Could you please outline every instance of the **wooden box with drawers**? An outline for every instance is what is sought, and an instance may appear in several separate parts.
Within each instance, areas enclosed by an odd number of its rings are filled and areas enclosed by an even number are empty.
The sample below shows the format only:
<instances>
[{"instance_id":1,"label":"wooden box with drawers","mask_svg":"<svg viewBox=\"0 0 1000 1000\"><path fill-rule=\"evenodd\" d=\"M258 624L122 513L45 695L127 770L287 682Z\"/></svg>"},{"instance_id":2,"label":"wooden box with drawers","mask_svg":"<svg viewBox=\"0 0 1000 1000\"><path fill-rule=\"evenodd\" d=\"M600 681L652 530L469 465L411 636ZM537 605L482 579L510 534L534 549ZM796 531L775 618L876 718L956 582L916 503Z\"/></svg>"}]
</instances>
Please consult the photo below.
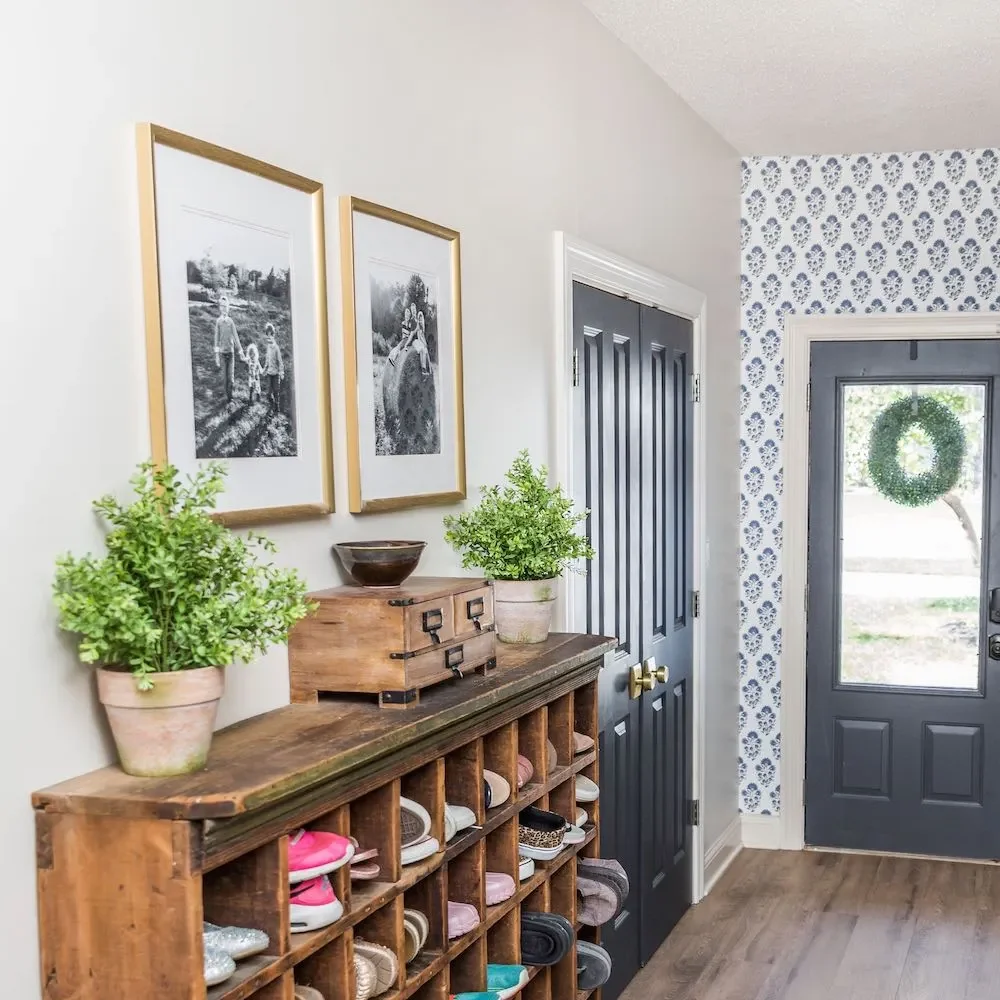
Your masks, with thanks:
<instances>
[{"instance_id":1,"label":"wooden box with drawers","mask_svg":"<svg viewBox=\"0 0 1000 1000\"><path fill-rule=\"evenodd\" d=\"M320 693L377 694L380 704L402 706L418 703L421 689L496 666L493 590L484 579L416 577L397 588L338 587L308 595L319 605L318 612L294 626L289 641L289 667L292 702L316 702Z\"/></svg>"}]
</instances>

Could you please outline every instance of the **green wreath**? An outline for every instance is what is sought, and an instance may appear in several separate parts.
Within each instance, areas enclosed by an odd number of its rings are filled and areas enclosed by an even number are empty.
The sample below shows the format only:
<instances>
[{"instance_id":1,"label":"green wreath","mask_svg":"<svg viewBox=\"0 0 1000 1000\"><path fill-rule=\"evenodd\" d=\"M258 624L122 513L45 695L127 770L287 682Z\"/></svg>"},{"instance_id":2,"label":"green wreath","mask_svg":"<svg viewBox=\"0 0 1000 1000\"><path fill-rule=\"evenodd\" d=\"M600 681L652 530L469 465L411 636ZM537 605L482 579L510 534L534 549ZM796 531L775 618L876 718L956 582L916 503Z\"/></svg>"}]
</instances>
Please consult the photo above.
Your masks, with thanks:
<instances>
[{"instance_id":1,"label":"green wreath","mask_svg":"<svg viewBox=\"0 0 1000 1000\"><path fill-rule=\"evenodd\" d=\"M951 409L931 397L922 395L901 399L885 408L876 419L869 438L868 468L873 481L880 493L899 504L911 507L920 507L931 503L951 490L959 479L965 452L965 437L961 426ZM899 443L904 433L913 425L920 426L930 438L934 449L933 464L929 470L918 475L908 475L899 463Z\"/></svg>"}]
</instances>

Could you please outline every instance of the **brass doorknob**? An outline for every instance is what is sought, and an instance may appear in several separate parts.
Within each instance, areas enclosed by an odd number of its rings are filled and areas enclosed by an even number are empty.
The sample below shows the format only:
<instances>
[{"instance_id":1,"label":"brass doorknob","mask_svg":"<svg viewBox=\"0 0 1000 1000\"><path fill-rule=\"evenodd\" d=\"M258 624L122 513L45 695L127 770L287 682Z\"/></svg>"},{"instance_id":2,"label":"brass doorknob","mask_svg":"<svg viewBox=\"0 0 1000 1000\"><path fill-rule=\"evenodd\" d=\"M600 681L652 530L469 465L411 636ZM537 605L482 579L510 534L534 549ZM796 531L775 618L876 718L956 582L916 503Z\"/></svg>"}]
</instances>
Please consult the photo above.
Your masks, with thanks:
<instances>
[{"instance_id":1,"label":"brass doorknob","mask_svg":"<svg viewBox=\"0 0 1000 1000\"><path fill-rule=\"evenodd\" d=\"M666 682L669 676L669 668L665 666L656 667L655 657L650 657L643 663L643 682L645 690L652 690L656 683L662 684Z\"/></svg>"},{"instance_id":2,"label":"brass doorknob","mask_svg":"<svg viewBox=\"0 0 1000 1000\"><path fill-rule=\"evenodd\" d=\"M640 698L644 690L651 689L646 687L646 680L643 673L643 669L641 665L637 664L629 668L628 684L629 690L629 697L633 700Z\"/></svg>"}]
</instances>

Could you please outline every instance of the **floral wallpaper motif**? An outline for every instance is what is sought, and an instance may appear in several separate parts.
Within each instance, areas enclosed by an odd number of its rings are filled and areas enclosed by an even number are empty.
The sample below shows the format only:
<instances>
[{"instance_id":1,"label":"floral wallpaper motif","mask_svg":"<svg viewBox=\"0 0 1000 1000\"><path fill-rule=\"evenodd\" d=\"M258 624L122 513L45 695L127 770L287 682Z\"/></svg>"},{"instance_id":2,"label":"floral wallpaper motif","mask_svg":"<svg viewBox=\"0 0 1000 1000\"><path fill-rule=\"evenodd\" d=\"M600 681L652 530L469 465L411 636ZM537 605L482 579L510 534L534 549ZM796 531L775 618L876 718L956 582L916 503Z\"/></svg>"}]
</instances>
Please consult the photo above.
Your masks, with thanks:
<instances>
[{"instance_id":1,"label":"floral wallpaper motif","mask_svg":"<svg viewBox=\"0 0 1000 1000\"><path fill-rule=\"evenodd\" d=\"M741 392L741 555L739 769L742 811L767 814L780 812L781 597L783 385L782 339L783 317L789 313L883 313L1000 310L1000 155L994 149L866 155L757 157L742 161Z\"/></svg>"}]
</instances>

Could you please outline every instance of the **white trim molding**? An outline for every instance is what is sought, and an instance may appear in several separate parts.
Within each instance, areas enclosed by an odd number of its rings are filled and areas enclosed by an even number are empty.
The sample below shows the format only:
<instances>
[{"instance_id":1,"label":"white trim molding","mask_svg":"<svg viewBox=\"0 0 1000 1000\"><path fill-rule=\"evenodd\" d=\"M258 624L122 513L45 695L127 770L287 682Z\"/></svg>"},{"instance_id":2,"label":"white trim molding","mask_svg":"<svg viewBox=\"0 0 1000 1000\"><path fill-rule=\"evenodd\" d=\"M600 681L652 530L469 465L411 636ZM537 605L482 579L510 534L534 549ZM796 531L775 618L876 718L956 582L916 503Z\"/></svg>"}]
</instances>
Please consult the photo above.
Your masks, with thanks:
<instances>
[{"instance_id":1,"label":"white trim molding","mask_svg":"<svg viewBox=\"0 0 1000 1000\"><path fill-rule=\"evenodd\" d=\"M1000 317L993 314L951 312L926 314L785 316L783 345L785 378L784 399L784 462L782 581L782 654L780 666L782 693L780 720L782 739L781 784L782 792L780 848L795 850L804 847L804 800L806 708L806 606L808 523L809 418L807 404L811 344L815 341L839 341L992 339L1000 337ZM744 816L744 845L749 846L747 820L775 818Z\"/></svg>"},{"instance_id":2,"label":"white trim molding","mask_svg":"<svg viewBox=\"0 0 1000 1000\"><path fill-rule=\"evenodd\" d=\"M741 815L737 814L729 825L705 852L703 895L707 895L739 854L743 846Z\"/></svg>"},{"instance_id":3,"label":"white trim molding","mask_svg":"<svg viewBox=\"0 0 1000 1000\"><path fill-rule=\"evenodd\" d=\"M782 819L779 815L742 814L740 818L741 822L741 830L742 846L747 849L757 849L778 850L784 847L783 840Z\"/></svg>"},{"instance_id":4,"label":"white trim molding","mask_svg":"<svg viewBox=\"0 0 1000 1000\"><path fill-rule=\"evenodd\" d=\"M693 653L693 798L702 799L705 752L704 656L706 623L713 611L702 584L707 550L705 480L706 457L705 410L710 387L705 385L704 362L706 319L706 296L699 291L634 262L559 231L554 238L555 272L554 414L553 473L571 495L574 480L572 382L573 350L573 282L580 282L689 319L693 326L693 373L701 375L700 403L694 407L694 454L693 458L694 520L693 589L701 591L701 614L694 622ZM705 849L702 826L693 828L692 859L692 899L696 902L703 897L705 881ZM556 618L561 628L572 629L569 609L573 607L573 579L566 580Z\"/></svg>"}]
</instances>

